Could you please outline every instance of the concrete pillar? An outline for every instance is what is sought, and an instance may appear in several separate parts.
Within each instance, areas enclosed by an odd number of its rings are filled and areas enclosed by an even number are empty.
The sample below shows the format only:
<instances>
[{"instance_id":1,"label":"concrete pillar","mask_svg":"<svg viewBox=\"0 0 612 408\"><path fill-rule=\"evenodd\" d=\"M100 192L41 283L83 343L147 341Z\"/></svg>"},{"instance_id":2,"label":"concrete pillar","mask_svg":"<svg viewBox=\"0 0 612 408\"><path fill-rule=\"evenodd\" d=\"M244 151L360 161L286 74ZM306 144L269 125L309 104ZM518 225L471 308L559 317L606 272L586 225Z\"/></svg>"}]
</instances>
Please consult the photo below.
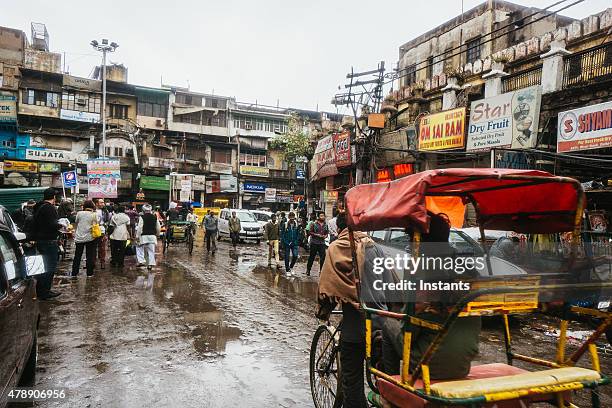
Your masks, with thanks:
<instances>
[{"instance_id":1,"label":"concrete pillar","mask_svg":"<svg viewBox=\"0 0 612 408\"><path fill-rule=\"evenodd\" d=\"M458 78L453 76L449 76L447 81L447 85L442 89L443 95L442 110L446 110L451 109L456 107L457 103L457 92L461 90L461 86L458 85Z\"/></svg>"},{"instance_id":2,"label":"concrete pillar","mask_svg":"<svg viewBox=\"0 0 612 408\"><path fill-rule=\"evenodd\" d=\"M487 98L499 95L502 93L502 78L508 74L503 71L504 67L502 63L494 62L490 71L482 76L485 81L485 98Z\"/></svg>"},{"instance_id":3,"label":"concrete pillar","mask_svg":"<svg viewBox=\"0 0 612 408\"><path fill-rule=\"evenodd\" d=\"M557 91L562 89L564 65L564 56L571 54L572 53L565 49L566 44L566 40L556 40L551 42L551 50L541 56L543 61L542 74L542 79L541 81L543 94Z\"/></svg>"}]
</instances>

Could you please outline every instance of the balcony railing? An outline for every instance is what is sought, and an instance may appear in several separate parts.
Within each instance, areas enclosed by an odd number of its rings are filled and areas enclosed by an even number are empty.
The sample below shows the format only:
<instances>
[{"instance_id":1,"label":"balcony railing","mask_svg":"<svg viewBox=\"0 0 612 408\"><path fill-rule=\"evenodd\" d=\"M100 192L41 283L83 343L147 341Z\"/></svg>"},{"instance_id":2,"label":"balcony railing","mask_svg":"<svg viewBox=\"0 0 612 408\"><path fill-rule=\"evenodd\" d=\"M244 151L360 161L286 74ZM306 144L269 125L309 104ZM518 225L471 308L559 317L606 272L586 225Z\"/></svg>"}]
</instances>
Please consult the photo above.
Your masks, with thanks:
<instances>
[{"instance_id":1,"label":"balcony railing","mask_svg":"<svg viewBox=\"0 0 612 408\"><path fill-rule=\"evenodd\" d=\"M612 41L599 46L580 52L565 57L564 65L563 86L565 88L581 86L587 85L612 79Z\"/></svg>"},{"instance_id":2,"label":"balcony railing","mask_svg":"<svg viewBox=\"0 0 612 408\"><path fill-rule=\"evenodd\" d=\"M509 92L528 87L541 84L542 74L542 66L538 66L533 68L508 75L502 79L502 92L504 93Z\"/></svg>"}]
</instances>

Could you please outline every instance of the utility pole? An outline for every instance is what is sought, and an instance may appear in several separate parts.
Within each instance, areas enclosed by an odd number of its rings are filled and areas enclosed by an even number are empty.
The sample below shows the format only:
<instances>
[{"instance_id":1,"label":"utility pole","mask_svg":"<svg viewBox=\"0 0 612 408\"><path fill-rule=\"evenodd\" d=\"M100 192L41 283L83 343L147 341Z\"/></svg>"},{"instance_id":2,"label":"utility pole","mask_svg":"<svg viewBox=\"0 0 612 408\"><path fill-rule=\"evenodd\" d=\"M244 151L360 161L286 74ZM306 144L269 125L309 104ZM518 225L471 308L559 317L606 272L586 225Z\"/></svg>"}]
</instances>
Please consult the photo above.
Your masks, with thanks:
<instances>
[{"instance_id":1,"label":"utility pole","mask_svg":"<svg viewBox=\"0 0 612 408\"><path fill-rule=\"evenodd\" d=\"M119 45L112 41L109 45L108 39L102 39L100 44L97 40L90 41L92 42L90 43L95 50L102 52L102 117L102 157L106 157L106 56L107 52L114 52Z\"/></svg>"},{"instance_id":2,"label":"utility pole","mask_svg":"<svg viewBox=\"0 0 612 408\"><path fill-rule=\"evenodd\" d=\"M236 203L236 208L240 209L242 206L241 207L240 196L240 136L238 131L236 131L236 135L235 135L237 143L237 172L236 179L237 177L236 186L237 190Z\"/></svg>"}]
</instances>

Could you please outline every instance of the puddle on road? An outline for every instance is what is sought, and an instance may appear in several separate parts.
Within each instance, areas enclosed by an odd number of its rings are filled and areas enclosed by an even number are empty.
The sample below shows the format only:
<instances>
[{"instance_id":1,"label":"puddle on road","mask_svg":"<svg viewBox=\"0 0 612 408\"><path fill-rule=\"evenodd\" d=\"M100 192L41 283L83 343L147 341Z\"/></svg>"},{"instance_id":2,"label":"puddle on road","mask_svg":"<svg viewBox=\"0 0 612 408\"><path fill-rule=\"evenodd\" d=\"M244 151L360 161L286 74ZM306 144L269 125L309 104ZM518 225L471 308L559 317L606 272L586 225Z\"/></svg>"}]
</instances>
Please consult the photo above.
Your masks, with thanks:
<instances>
[{"instance_id":1,"label":"puddle on road","mask_svg":"<svg viewBox=\"0 0 612 408\"><path fill-rule=\"evenodd\" d=\"M284 274L277 271L275 267L270 267L259 264L256 264L252 269L252 273L260 278L265 282L267 286L272 288L284 294L294 294L299 295L308 299L316 300L318 291L318 281L307 280L293 276L292 277L288 277Z\"/></svg>"}]
</instances>

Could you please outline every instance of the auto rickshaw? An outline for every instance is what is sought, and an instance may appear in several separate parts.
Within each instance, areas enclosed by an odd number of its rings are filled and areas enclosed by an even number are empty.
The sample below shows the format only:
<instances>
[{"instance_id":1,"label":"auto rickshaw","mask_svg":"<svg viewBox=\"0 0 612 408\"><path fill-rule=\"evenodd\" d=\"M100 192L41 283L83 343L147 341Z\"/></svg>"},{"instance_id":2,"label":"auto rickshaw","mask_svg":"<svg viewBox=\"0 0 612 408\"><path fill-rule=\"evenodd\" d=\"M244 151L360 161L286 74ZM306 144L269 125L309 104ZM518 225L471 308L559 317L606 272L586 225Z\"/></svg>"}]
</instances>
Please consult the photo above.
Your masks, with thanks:
<instances>
[{"instance_id":1,"label":"auto rickshaw","mask_svg":"<svg viewBox=\"0 0 612 408\"><path fill-rule=\"evenodd\" d=\"M572 391L590 388L592 407L601 407L597 389L611 381L601 370L595 342L612 323L612 313L577 306L571 299L577 296L610 295L611 282L593 281L579 270L573 269L585 202L585 196L580 183L574 179L554 176L544 171L503 169L443 169L422 172L391 182L359 185L349 190L344 198L352 253L353 272L366 328L366 377L370 390L367 400L376 407L443 407L452 406L508 408L544 404L560 407L573 407ZM572 247L569 258L557 274L532 272L525 276L481 276L472 280L472 289L455 301L443 323L427 321L414 315L414 304L407 303L402 313L376 308L364 301L360 289L361 274L357 258L354 231L376 231L391 227L402 227L413 231L412 254L418 254L421 234L428 232L429 224L428 208L432 197L454 197L474 206L483 244L485 240L485 229L509 231L524 234L550 234L571 232ZM501 316L506 359L504 363L472 365L467 378L437 381L430 379L429 364L451 328L460 319L471 316L497 316ZM318 327L313 339L310 357L310 380L313 400L317 408L342 406L341 369L339 355L339 337L342 323L334 325L328 322ZM555 360L521 354L513 350L509 319L512 314L544 313L550 314L553 309L560 319ZM372 359L372 321L375 316L401 320L403 324L403 347L400 375L390 375L374 365ZM566 353L568 323L581 316L597 317L599 325L572 353ZM411 325L434 331L434 339L411 371L410 367L411 343ZM575 366L586 353L591 356L590 369ZM491 258L486 254L489 275L492 275ZM533 371L522 368L524 364L535 366ZM513 366L514 362L522 362L521 367Z\"/></svg>"}]
</instances>

